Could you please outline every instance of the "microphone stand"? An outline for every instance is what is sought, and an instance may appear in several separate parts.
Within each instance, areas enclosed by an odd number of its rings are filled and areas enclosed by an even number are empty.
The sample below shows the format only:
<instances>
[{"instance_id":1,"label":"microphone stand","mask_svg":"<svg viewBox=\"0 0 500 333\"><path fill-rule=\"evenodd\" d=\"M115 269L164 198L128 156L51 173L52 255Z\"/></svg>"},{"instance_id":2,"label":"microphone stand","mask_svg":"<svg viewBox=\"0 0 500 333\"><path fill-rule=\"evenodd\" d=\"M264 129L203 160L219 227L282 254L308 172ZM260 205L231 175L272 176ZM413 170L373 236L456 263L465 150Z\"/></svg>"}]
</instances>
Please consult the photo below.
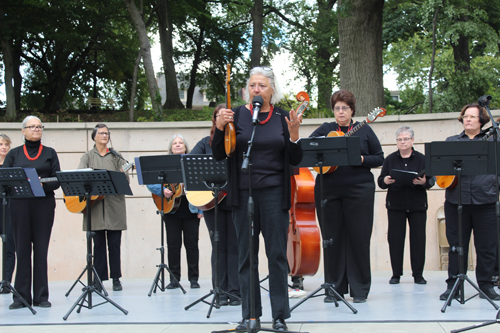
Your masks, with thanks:
<instances>
[{"instance_id":1,"label":"microphone stand","mask_svg":"<svg viewBox=\"0 0 500 333\"><path fill-rule=\"evenodd\" d=\"M493 134L494 148L495 174L496 180L496 199L497 197L496 206L497 236L497 259L500 270L500 204L499 200L498 177L498 142L500 135L498 122L496 122L491 113L489 106L491 100L491 96L486 96L479 97L478 104L485 108L490 118L492 125L490 130ZM465 331L494 324L500 324L500 309L497 313L495 320L485 322L480 324L467 327L451 331L452 333Z\"/></svg>"}]
</instances>

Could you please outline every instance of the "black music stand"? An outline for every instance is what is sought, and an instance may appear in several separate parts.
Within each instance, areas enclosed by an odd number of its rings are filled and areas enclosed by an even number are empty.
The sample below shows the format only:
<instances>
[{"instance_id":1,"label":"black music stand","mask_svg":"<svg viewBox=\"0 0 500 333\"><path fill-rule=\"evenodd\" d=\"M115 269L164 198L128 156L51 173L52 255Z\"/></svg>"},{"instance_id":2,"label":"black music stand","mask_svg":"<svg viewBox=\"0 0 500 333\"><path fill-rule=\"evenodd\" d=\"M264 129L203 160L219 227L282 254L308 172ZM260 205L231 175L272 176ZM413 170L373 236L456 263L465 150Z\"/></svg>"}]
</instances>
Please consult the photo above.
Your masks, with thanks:
<instances>
[{"instance_id":1,"label":"black music stand","mask_svg":"<svg viewBox=\"0 0 500 333\"><path fill-rule=\"evenodd\" d=\"M37 197L44 197L45 195L37 174L35 168L27 168L16 167L12 168L0 168L0 178L1 194L3 209L2 219L3 227L1 236L2 242L2 280L0 283L0 291L4 288L14 295L31 311L34 316L37 312L33 308L17 291L6 278L6 243L7 239L6 230L6 214L8 199L13 198L15 199Z\"/></svg>"},{"instance_id":2,"label":"black music stand","mask_svg":"<svg viewBox=\"0 0 500 333\"><path fill-rule=\"evenodd\" d=\"M327 202L323 200L323 167L328 166L361 165L360 137L343 137L327 137L302 139L302 146L304 153L302 161L297 167L319 167L320 172L318 173L320 190L320 201L321 204L320 211L321 220L324 224L324 206ZM333 296L335 307L339 307L338 300L342 301L355 315L358 311L342 297L339 294L334 288L334 284L325 282L318 288L292 307L291 306L290 312L311 298L322 296ZM328 259L328 252L327 247L333 243L333 239L323 240L324 271L326 275ZM324 293L318 294L316 293L324 289Z\"/></svg>"},{"instance_id":3,"label":"black music stand","mask_svg":"<svg viewBox=\"0 0 500 333\"><path fill-rule=\"evenodd\" d=\"M187 310L198 303L202 302L210 306L207 315L208 319L214 306L218 309L220 308L220 296L223 295L236 299L240 299L239 297L220 289L219 276L219 243L218 220L218 202L219 192L225 188L227 184L227 160L216 161L211 155L196 155L182 155L181 163L184 179L184 183L186 191L211 191L213 195L215 203L214 208L214 248L215 264L212 284L213 286L209 293L184 308ZM204 300L212 295L214 296L210 303Z\"/></svg>"},{"instance_id":4,"label":"black music stand","mask_svg":"<svg viewBox=\"0 0 500 333\"><path fill-rule=\"evenodd\" d=\"M180 163L181 155L175 154L171 155L142 156L135 159L139 185L146 185L161 184L161 188L168 183L183 183L182 171ZM157 265L158 269L148 295L149 296L159 288L162 292L166 290L165 281L165 269L167 270L173 282L177 283L184 294L186 294L185 290L165 263L164 236L164 230L163 226L164 220L164 210L163 191L161 191L161 209L156 213L160 215L161 243L160 248L155 249L160 251L161 263Z\"/></svg>"},{"instance_id":5,"label":"black music stand","mask_svg":"<svg viewBox=\"0 0 500 333\"><path fill-rule=\"evenodd\" d=\"M87 239L87 253L86 258L87 264L86 268L87 276L87 285L83 289L83 293L77 300L63 318L65 321L73 310L78 306L77 313L80 313L82 306L90 309L109 302L124 313L125 315L129 312L121 307L102 292L93 280L92 275L95 271L92 259L92 240L93 234L91 220L91 196L96 195L115 195L119 194L126 195L132 195L125 173L105 170L82 170L80 171L58 171L56 175L66 196L82 196L86 197L87 227L86 235ZM93 291L106 301L95 305L92 302L92 295ZM83 272L79 278L83 275Z\"/></svg>"},{"instance_id":6,"label":"black music stand","mask_svg":"<svg viewBox=\"0 0 500 333\"><path fill-rule=\"evenodd\" d=\"M497 311L500 307L484 294L468 277L465 272L463 234L462 235L463 208L461 200L461 175L482 175L489 174L493 168L489 165L494 162L489 156L489 147L492 142L482 141L446 141L444 142L437 142L425 143L425 171L430 175L453 175L457 176L458 204L457 210L458 214L458 247L454 249L450 249L458 252L459 270L456 280L450 294L441 310L444 313L447 307L455 296L455 292L459 290L459 297L457 300L461 305L479 294L476 294L465 301L464 288L464 281L466 281L494 306Z\"/></svg>"}]
</instances>

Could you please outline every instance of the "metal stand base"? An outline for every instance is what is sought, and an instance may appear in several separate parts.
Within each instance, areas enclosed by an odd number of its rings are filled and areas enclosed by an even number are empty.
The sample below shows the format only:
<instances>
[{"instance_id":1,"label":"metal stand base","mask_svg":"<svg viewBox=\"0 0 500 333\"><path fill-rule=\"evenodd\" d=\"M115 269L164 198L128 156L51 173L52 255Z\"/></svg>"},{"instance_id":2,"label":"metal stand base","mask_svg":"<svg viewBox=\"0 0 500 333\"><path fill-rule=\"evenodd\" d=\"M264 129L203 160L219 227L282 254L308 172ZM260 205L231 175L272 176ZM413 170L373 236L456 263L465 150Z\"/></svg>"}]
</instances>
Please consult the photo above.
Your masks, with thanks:
<instances>
[{"instance_id":1,"label":"metal stand base","mask_svg":"<svg viewBox=\"0 0 500 333\"><path fill-rule=\"evenodd\" d=\"M210 318L211 312L214 306L217 309L221 308L220 303L220 296L224 295L231 298L241 300L240 297L237 296L220 289L221 288L214 288L207 294L189 305L185 307L185 310L187 310L193 306L201 302L202 302L210 306L207 314L207 318ZM205 301L205 299L211 296L212 294L213 296L212 301L210 302Z\"/></svg>"},{"instance_id":2,"label":"metal stand base","mask_svg":"<svg viewBox=\"0 0 500 333\"><path fill-rule=\"evenodd\" d=\"M9 281L5 280L4 280L0 282L0 290L8 290L10 294L11 293L14 294L25 306L27 308L31 311L34 316L37 312L33 309L33 307L27 303L24 299L15 289L10 283Z\"/></svg>"},{"instance_id":3,"label":"metal stand base","mask_svg":"<svg viewBox=\"0 0 500 333\"><path fill-rule=\"evenodd\" d=\"M104 295L108 297L108 294L103 284L96 271L94 266L92 266L93 271L94 275L94 288L95 286L97 290L102 290ZM80 283L84 288L87 287L81 280L81 278L85 273L87 271L87 267L85 267L85 268L77 279L73 284L65 295L67 297L68 297L72 290L73 290L77 283Z\"/></svg>"},{"instance_id":4,"label":"metal stand base","mask_svg":"<svg viewBox=\"0 0 500 333\"><path fill-rule=\"evenodd\" d=\"M166 269L171 277L173 278L173 282L177 283L177 284L183 293L183 294L187 294L185 290L180 283L171 272L167 265L164 263L160 263L162 264L157 265L158 269L152 285L150 290L147 296L151 296L152 292L156 293L157 287L162 292L166 290L164 276L164 271L162 270Z\"/></svg>"},{"instance_id":5,"label":"metal stand base","mask_svg":"<svg viewBox=\"0 0 500 333\"><path fill-rule=\"evenodd\" d=\"M334 288L333 284L328 283L324 283L318 288L292 307L291 306L290 312L291 312L296 308L306 301L311 298L322 296L329 296L327 295L333 296L334 300L335 307L339 307L338 300L339 300L343 302L346 306L350 308L353 313L356 314L357 310L349 303L342 297L340 295ZM324 289L324 293L317 295L317 293ZM331 291L328 294L327 291Z\"/></svg>"},{"instance_id":6,"label":"metal stand base","mask_svg":"<svg viewBox=\"0 0 500 333\"><path fill-rule=\"evenodd\" d=\"M471 299L481 294L484 298L490 302L497 311L500 307L495 303L477 286L464 274L458 274L455 282L450 294L441 310L444 313L446 310L447 306L451 305L451 302L457 290L459 291L459 299L456 300L461 304L464 304ZM473 287L479 292L466 300L464 294L464 281L466 281Z\"/></svg>"},{"instance_id":7,"label":"metal stand base","mask_svg":"<svg viewBox=\"0 0 500 333\"><path fill-rule=\"evenodd\" d=\"M128 314L128 311L124 309L116 303L95 288L95 286L88 286L83 289L83 293L73 305L63 318L65 321L73 310L78 306L77 313L80 313L82 307L90 309L109 302L110 303L121 311L126 315ZM94 292L98 295L106 301L95 305L92 304L92 293Z\"/></svg>"}]
</instances>

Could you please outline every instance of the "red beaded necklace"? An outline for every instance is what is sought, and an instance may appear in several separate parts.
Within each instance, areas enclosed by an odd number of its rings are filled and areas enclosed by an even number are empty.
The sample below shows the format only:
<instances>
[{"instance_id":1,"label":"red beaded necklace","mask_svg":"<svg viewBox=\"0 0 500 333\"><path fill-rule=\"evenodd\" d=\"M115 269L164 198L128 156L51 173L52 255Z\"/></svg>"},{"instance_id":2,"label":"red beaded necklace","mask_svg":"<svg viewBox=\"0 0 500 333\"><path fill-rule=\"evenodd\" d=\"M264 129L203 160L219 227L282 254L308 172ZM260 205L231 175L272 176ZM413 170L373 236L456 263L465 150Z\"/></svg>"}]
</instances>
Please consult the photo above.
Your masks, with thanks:
<instances>
[{"instance_id":1,"label":"red beaded necklace","mask_svg":"<svg viewBox=\"0 0 500 333\"><path fill-rule=\"evenodd\" d=\"M272 115L273 111L273 105L270 105L270 110L267 117L264 121L260 121L259 124L262 125L266 124L270 119ZM253 118L253 106L254 105L250 104L250 111Z\"/></svg>"},{"instance_id":2,"label":"red beaded necklace","mask_svg":"<svg viewBox=\"0 0 500 333\"><path fill-rule=\"evenodd\" d=\"M30 157L27 151L26 145L23 145L23 147L24 153L28 160L33 161L38 159L41 154L43 149L43 145L40 143L38 154L34 157Z\"/></svg>"}]
</instances>

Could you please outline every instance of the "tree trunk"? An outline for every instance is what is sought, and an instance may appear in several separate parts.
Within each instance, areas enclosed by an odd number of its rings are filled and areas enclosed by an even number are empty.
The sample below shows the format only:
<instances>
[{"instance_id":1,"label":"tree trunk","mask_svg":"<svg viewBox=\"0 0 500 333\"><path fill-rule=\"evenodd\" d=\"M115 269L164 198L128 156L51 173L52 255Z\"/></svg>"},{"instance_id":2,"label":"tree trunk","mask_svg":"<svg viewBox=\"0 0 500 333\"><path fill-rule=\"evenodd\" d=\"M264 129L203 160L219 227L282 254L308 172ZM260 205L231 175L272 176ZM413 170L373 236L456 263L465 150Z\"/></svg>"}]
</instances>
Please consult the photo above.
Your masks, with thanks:
<instances>
[{"instance_id":1,"label":"tree trunk","mask_svg":"<svg viewBox=\"0 0 500 333\"><path fill-rule=\"evenodd\" d=\"M349 5L350 10L347 17L339 17L338 21L339 33L340 79L340 87L350 91L357 97L356 116L366 115L376 107L385 107L385 102L383 80L383 65L382 54L383 50L382 33L382 19L384 0L350 0ZM341 4L347 1L346 0L338 2Z\"/></svg>"},{"instance_id":2,"label":"tree trunk","mask_svg":"<svg viewBox=\"0 0 500 333\"><path fill-rule=\"evenodd\" d=\"M6 112L5 117L11 119L15 118L16 114L16 104L14 88L13 84L14 74L14 69L11 42L5 39L1 39L2 46L3 60L4 64L6 93Z\"/></svg>"},{"instance_id":3,"label":"tree trunk","mask_svg":"<svg viewBox=\"0 0 500 333\"><path fill-rule=\"evenodd\" d=\"M316 51L316 65L318 76L317 84L318 94L318 109L327 109L331 110L331 98L333 87L333 76L335 68L339 65L339 57L336 55L332 61L333 54L338 51L338 39L331 46L331 25L335 23L332 20L332 8L336 1L326 0L328 1L318 0L317 2L319 10L316 25L316 43L318 47Z\"/></svg>"},{"instance_id":4,"label":"tree trunk","mask_svg":"<svg viewBox=\"0 0 500 333\"><path fill-rule=\"evenodd\" d=\"M193 98L196 85L197 70L201 62L202 48L205 28L200 27L200 32L196 44L197 48L194 56L192 68L190 74L190 83L187 91L187 95L186 108L191 109L192 107Z\"/></svg>"},{"instance_id":5,"label":"tree trunk","mask_svg":"<svg viewBox=\"0 0 500 333\"><path fill-rule=\"evenodd\" d=\"M470 70L469 42L468 36L460 35L456 43L452 42L451 45L453 49L454 61L456 71L467 72Z\"/></svg>"},{"instance_id":6,"label":"tree trunk","mask_svg":"<svg viewBox=\"0 0 500 333\"><path fill-rule=\"evenodd\" d=\"M433 99L432 78L434 68L434 64L436 51L436 32L437 18L441 7L439 6L440 7L436 8L435 13L433 19L433 24L432 37L433 35L432 47L431 64L430 66L428 83L429 95L429 113L432 113L433 103Z\"/></svg>"},{"instance_id":7,"label":"tree trunk","mask_svg":"<svg viewBox=\"0 0 500 333\"><path fill-rule=\"evenodd\" d=\"M23 39L16 39L13 44L12 54L13 58L14 84L15 102L15 106L16 110L21 110L21 97L22 85L23 79L20 70L22 64L21 61L22 47Z\"/></svg>"},{"instance_id":8,"label":"tree trunk","mask_svg":"<svg viewBox=\"0 0 500 333\"><path fill-rule=\"evenodd\" d=\"M141 50L139 50L139 52L135 62L135 64L133 72L132 83L130 100L129 117L129 122L134 122L135 97L136 97L137 84L138 70L141 58Z\"/></svg>"},{"instance_id":9,"label":"tree trunk","mask_svg":"<svg viewBox=\"0 0 500 333\"><path fill-rule=\"evenodd\" d=\"M125 5L131 17L133 23L137 31L140 45L145 72L147 80L148 88L150 94L153 111L158 118L163 118L163 112L161 108L161 100L158 102L159 91L156 80L151 55L151 45L147 33L146 27L141 15L133 0L124 0Z\"/></svg>"},{"instance_id":10,"label":"tree trunk","mask_svg":"<svg viewBox=\"0 0 500 333\"><path fill-rule=\"evenodd\" d=\"M161 0L161 5L159 5L156 11L159 23L159 31L161 51L163 64L165 75L166 97L166 101L164 105L164 109L181 109L185 107L180 100L175 65L173 59L173 25L169 17L168 0Z\"/></svg>"},{"instance_id":11,"label":"tree trunk","mask_svg":"<svg viewBox=\"0 0 500 333\"><path fill-rule=\"evenodd\" d=\"M255 4L251 11L251 15L253 23L253 27L252 46L250 67L252 68L261 66L262 49L263 29L263 0L255 0Z\"/></svg>"}]
</instances>

